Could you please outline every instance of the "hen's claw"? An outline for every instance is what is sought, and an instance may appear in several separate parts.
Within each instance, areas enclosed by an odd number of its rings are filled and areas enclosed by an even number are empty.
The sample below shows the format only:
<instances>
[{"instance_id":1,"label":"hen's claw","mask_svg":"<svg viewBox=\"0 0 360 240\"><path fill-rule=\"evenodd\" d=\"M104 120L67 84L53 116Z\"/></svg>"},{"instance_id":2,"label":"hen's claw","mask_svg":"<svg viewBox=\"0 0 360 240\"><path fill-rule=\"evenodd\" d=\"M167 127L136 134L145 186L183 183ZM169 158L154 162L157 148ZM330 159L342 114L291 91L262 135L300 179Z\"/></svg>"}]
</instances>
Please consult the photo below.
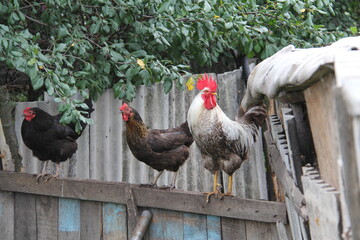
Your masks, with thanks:
<instances>
[{"instance_id":1,"label":"hen's claw","mask_svg":"<svg viewBox=\"0 0 360 240\"><path fill-rule=\"evenodd\" d=\"M40 173L42 174L38 174L36 177L37 184L38 183L40 182L40 179L44 179L50 174L46 173Z\"/></svg>"}]
</instances>

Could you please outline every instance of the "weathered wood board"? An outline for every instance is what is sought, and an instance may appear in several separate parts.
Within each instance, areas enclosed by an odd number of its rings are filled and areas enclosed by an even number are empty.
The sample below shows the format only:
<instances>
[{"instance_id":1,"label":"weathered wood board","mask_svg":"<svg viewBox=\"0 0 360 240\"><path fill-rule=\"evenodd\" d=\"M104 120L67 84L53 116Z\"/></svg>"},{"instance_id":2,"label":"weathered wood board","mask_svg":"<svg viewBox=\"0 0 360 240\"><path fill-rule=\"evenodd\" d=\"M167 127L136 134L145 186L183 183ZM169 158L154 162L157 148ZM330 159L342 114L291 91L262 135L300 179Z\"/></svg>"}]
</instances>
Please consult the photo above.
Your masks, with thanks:
<instances>
[{"instance_id":1,"label":"weathered wood board","mask_svg":"<svg viewBox=\"0 0 360 240\"><path fill-rule=\"evenodd\" d=\"M31 195L22 193L15 193L15 202L14 200L15 212L14 216L15 218L15 226L14 230L15 234L15 240L21 240L25 239L32 240L37 240L36 227L36 222L35 199L35 195Z\"/></svg>"},{"instance_id":2,"label":"weathered wood board","mask_svg":"<svg viewBox=\"0 0 360 240\"><path fill-rule=\"evenodd\" d=\"M81 223L80 230L81 230L80 234L80 238L83 239L92 240L96 240L101 239L103 233L102 224L102 203L100 202L86 201L81 201L80 206L80 225Z\"/></svg>"},{"instance_id":3,"label":"weathered wood board","mask_svg":"<svg viewBox=\"0 0 360 240\"><path fill-rule=\"evenodd\" d=\"M1 234L3 239L7 239L12 240L14 239L14 221L11 221L11 219L14 219L14 202L15 204L14 197L14 193L10 192L6 192L0 191L0 232Z\"/></svg>"},{"instance_id":4,"label":"weathered wood board","mask_svg":"<svg viewBox=\"0 0 360 240\"><path fill-rule=\"evenodd\" d=\"M281 221L286 222L286 211L284 203L245 199L236 197L226 197L222 200L211 198L210 202L206 204L206 196L201 193L193 192L187 192L175 190L170 191L139 187L140 186L122 183L108 182L101 182L92 180L60 179L51 179L50 181L37 183L33 175L21 173L9 173L0 171L0 190L20 192L43 195L71 198L82 200L106 202L123 204L127 204L126 193L126 189L131 185L138 206L145 207L158 208L161 201L161 208L178 211L220 216L263 222L272 222Z\"/></svg>"},{"instance_id":5,"label":"weathered wood board","mask_svg":"<svg viewBox=\"0 0 360 240\"><path fill-rule=\"evenodd\" d=\"M61 239L76 240L80 240L80 200L75 199L61 198L59 200L59 238Z\"/></svg>"},{"instance_id":6,"label":"weathered wood board","mask_svg":"<svg viewBox=\"0 0 360 240\"><path fill-rule=\"evenodd\" d=\"M58 198L54 197L37 195L36 198L36 208L37 230L37 240L58 240L58 215L59 209L58 202Z\"/></svg>"},{"instance_id":7,"label":"weathered wood board","mask_svg":"<svg viewBox=\"0 0 360 240\"><path fill-rule=\"evenodd\" d=\"M335 79L333 74L328 74L328 75L304 91L304 93L308 111L308 115L317 156L318 163L320 170L321 178L337 189L339 189L339 179L337 167L337 161L339 157L339 142L337 120L337 115L335 107Z\"/></svg>"},{"instance_id":8,"label":"weathered wood board","mask_svg":"<svg viewBox=\"0 0 360 240\"><path fill-rule=\"evenodd\" d=\"M304 189L304 193L309 216L309 221L311 236L312 240L333 239L341 239L341 218L339 198L339 192L337 191L330 185L321 180L318 172L312 168L304 167L304 176L302 176L302 180Z\"/></svg>"}]
</instances>

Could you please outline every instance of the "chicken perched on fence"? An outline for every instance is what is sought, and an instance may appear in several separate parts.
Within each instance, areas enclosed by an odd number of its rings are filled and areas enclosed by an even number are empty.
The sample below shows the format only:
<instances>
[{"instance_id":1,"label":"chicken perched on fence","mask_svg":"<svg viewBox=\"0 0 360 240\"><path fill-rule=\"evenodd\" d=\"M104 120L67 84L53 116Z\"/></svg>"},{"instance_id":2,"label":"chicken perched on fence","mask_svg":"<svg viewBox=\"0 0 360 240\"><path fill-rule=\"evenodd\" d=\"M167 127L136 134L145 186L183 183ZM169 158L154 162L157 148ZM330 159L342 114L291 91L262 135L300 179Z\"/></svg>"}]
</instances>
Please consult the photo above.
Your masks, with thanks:
<instances>
[{"instance_id":1,"label":"chicken perched on fence","mask_svg":"<svg viewBox=\"0 0 360 240\"><path fill-rule=\"evenodd\" d=\"M64 125L59 122L63 114L60 114L53 116L39 108L35 107L32 108L28 107L23 110L24 118L22 124L21 131L22 139L27 147L32 150L34 156L42 161L46 161L44 165L41 173L37 175L37 181L41 178L45 179L46 181L53 177L58 178L60 173L60 162L64 162L76 152L77 148L76 140L80 137L86 125L85 123L81 122L82 129L78 134L75 130L75 124L71 123L67 125ZM83 102L87 105L87 109L80 109L84 117L89 118L92 111L93 111L91 99L87 99ZM46 173L46 167L49 160L56 163L56 175L51 175Z\"/></svg>"},{"instance_id":2,"label":"chicken perched on fence","mask_svg":"<svg viewBox=\"0 0 360 240\"><path fill-rule=\"evenodd\" d=\"M235 171L240 168L241 164L247 159L250 148L254 143L258 132L258 128L266 116L266 108L263 106L256 106L251 108L241 116L238 122L229 119L221 109L217 103L216 92L217 84L212 77L206 74L198 78L197 89L201 90L194 99L188 111L187 121L191 132L204 160L204 167L214 174L213 191L208 193L207 200L208 202L211 195L219 196L220 192L218 188L218 178L219 170L223 170L229 175L228 190L224 195L232 196L232 176Z\"/></svg>"},{"instance_id":3,"label":"chicken perched on fence","mask_svg":"<svg viewBox=\"0 0 360 240\"><path fill-rule=\"evenodd\" d=\"M126 137L128 145L132 153L139 161L143 162L159 172L150 185L156 185L158 178L160 177L164 170L173 171L174 175L171 184L171 188L175 187L176 176L179 168L189 158L189 148L193 141L192 135L189 130L187 122L182 123L180 126L164 130L150 129L145 125L141 117L137 111L124 103L120 108L123 120L126 122Z\"/></svg>"}]
</instances>

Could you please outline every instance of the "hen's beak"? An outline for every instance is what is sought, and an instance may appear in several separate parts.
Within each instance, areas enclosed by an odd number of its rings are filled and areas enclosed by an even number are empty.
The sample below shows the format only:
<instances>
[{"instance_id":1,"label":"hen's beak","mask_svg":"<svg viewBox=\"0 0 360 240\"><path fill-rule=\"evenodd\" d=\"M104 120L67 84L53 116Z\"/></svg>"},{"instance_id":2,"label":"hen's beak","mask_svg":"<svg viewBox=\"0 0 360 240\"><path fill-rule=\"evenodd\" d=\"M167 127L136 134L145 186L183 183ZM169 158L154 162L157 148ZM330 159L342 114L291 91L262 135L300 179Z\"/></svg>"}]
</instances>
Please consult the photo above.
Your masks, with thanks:
<instances>
[{"instance_id":1,"label":"hen's beak","mask_svg":"<svg viewBox=\"0 0 360 240\"><path fill-rule=\"evenodd\" d=\"M214 93L210 93L213 95L217 95L217 93L215 91Z\"/></svg>"}]
</instances>

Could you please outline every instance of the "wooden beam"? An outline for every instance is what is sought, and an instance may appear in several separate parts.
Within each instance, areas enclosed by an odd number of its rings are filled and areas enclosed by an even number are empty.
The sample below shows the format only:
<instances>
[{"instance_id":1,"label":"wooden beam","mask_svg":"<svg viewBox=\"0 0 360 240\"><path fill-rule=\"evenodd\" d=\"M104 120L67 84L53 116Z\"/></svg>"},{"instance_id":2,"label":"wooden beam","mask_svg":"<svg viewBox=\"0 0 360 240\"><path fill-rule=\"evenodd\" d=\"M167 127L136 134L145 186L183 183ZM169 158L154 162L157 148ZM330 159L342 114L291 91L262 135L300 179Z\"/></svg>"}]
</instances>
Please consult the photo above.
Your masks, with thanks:
<instances>
[{"instance_id":1,"label":"wooden beam","mask_svg":"<svg viewBox=\"0 0 360 240\"><path fill-rule=\"evenodd\" d=\"M280 184L281 184L284 191L286 195L290 198L294 205L296 211L302 218L307 219L307 215L305 205L305 200L303 195L300 190L296 186L294 181L288 173L287 168L285 164L281 159L281 155L270 135L269 131L264 133L267 144L268 152L269 156L270 164L276 175Z\"/></svg>"},{"instance_id":2,"label":"wooden beam","mask_svg":"<svg viewBox=\"0 0 360 240\"><path fill-rule=\"evenodd\" d=\"M336 104L335 78L333 74L329 74L315 84L304 91L310 124L316 152L318 165L320 170L321 178L330 184L338 190L339 190L339 174L338 170L339 148L339 142L337 119L339 116L335 108Z\"/></svg>"},{"instance_id":3,"label":"wooden beam","mask_svg":"<svg viewBox=\"0 0 360 240\"><path fill-rule=\"evenodd\" d=\"M287 222L285 203L258 200L244 199L237 197L226 197L222 200L211 198L210 202L206 204L206 196L198 192L188 192L177 190L171 191L140 187L137 185L131 185L138 207L148 207L195 213L225 217L263 222L275 222L280 221ZM0 190L4 191L25 193L78 199L82 200L106 202L125 204L128 203L126 191L130 185L126 183L112 182L103 182L92 180L84 180L63 178L59 179L51 179L50 181L37 183L34 175L23 173L12 173L0 171Z\"/></svg>"}]
</instances>

